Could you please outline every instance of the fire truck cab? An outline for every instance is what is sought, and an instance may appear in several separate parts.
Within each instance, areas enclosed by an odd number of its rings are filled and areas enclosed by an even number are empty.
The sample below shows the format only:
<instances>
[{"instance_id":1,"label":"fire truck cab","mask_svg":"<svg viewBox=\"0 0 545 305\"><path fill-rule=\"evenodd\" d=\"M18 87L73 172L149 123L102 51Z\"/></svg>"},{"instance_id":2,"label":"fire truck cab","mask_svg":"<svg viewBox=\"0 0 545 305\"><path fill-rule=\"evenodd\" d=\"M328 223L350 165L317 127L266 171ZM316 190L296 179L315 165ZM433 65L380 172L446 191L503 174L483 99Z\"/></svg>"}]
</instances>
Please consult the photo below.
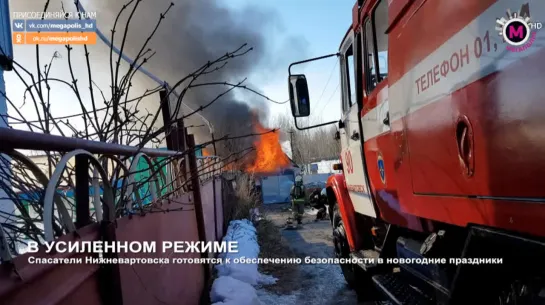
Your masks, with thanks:
<instances>
[{"instance_id":1,"label":"fire truck cab","mask_svg":"<svg viewBox=\"0 0 545 305\"><path fill-rule=\"evenodd\" d=\"M545 59L545 30L541 30L541 21L545 22L545 0L362 0L355 3L352 13L352 22L337 53L290 64L288 81L292 113L298 129L319 127L333 122L302 128L297 125L297 118L309 116L312 109L305 75L291 73L291 68L296 65L334 56L339 60L342 116L335 136L341 143L342 174L331 176L326 184L336 253L348 284L364 299L386 299L396 304L545 304Z\"/></svg>"}]
</instances>

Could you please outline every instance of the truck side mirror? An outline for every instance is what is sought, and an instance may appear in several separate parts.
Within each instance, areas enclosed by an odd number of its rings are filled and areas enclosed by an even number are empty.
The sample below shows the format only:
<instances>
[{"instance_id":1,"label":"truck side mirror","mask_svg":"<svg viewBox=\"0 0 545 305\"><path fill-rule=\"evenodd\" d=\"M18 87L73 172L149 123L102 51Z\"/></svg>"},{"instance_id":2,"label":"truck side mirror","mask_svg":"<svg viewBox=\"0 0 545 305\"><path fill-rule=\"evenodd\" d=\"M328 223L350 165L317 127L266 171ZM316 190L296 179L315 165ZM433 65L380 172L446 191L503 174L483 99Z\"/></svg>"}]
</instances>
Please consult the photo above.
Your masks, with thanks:
<instances>
[{"instance_id":1,"label":"truck side mirror","mask_svg":"<svg viewBox=\"0 0 545 305\"><path fill-rule=\"evenodd\" d=\"M292 115L295 117L308 117L310 114L310 105L308 88L306 78L302 73L298 75L289 75L289 90L290 100Z\"/></svg>"}]
</instances>

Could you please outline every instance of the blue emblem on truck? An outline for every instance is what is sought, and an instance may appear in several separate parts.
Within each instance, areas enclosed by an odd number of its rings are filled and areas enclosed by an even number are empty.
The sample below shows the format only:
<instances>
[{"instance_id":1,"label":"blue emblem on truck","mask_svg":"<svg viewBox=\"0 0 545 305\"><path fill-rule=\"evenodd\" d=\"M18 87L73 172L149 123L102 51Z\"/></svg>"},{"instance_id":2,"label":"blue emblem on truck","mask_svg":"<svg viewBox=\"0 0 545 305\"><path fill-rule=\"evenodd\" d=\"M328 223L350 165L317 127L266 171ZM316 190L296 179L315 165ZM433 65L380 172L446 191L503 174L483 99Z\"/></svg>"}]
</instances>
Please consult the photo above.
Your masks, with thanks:
<instances>
[{"instance_id":1,"label":"blue emblem on truck","mask_svg":"<svg viewBox=\"0 0 545 305\"><path fill-rule=\"evenodd\" d=\"M386 180L385 176L385 172L384 161L381 154L379 153L378 152L377 163L377 164L381 180L384 185Z\"/></svg>"}]
</instances>

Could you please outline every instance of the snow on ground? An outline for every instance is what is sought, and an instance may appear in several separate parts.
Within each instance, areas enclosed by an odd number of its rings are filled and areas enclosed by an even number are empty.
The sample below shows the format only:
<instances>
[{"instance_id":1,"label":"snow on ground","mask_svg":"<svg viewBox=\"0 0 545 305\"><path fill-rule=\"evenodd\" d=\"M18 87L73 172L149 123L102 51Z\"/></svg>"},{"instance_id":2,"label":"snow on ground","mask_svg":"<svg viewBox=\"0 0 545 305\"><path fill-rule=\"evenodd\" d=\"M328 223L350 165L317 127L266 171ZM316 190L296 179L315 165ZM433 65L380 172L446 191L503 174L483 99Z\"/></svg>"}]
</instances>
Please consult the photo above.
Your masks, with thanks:
<instances>
[{"instance_id":1,"label":"snow on ground","mask_svg":"<svg viewBox=\"0 0 545 305\"><path fill-rule=\"evenodd\" d=\"M263 304L258 300L254 286L259 285L268 285L273 284L277 281L274 277L262 274L258 272L257 264L239 263L237 264L233 263L234 259L243 257L247 259L257 258L259 253L259 247L257 242L256 229L250 221L246 220L236 220L230 222L226 235L223 239L224 242L234 241L238 241L238 251L235 253L222 253L218 256L223 259L231 259L231 264L221 264L215 266L219 277L214 282L210 294L212 305L259 305Z\"/></svg>"},{"instance_id":2,"label":"snow on ground","mask_svg":"<svg viewBox=\"0 0 545 305\"><path fill-rule=\"evenodd\" d=\"M346 284L339 265L333 264L304 264L304 258L308 256L315 258L334 258L331 224L327 221L313 222L314 217L312 211L308 211L309 213L305 215L303 227L297 230L282 230L283 237L287 240L295 255L303 260L303 264L299 266L298 281L300 281L300 289L286 295L278 295L264 287L258 289L257 294L263 305L341 305L361 305L365 303L358 303L355 292L349 289ZM283 226L290 212L285 210L285 205L266 206L263 213L279 227Z\"/></svg>"},{"instance_id":3,"label":"snow on ground","mask_svg":"<svg viewBox=\"0 0 545 305\"><path fill-rule=\"evenodd\" d=\"M331 226L329 221L314 222L316 211L308 210L304 218L302 228L297 230L281 230L282 235L295 255L303 260L303 264L296 266L298 272L290 273L289 281L279 281L275 284L275 278L259 273L257 265L247 264L233 264L215 266L219 276L213 283L211 294L213 305L370 305L375 303L358 303L355 292L347 287L340 268L337 264L304 264L305 257L318 258L330 258L334 257ZM231 222L224 241L237 240L239 243L239 253L229 253L223 254L224 258L244 257L249 258L258 257L260 249L257 243L256 229L249 220ZM279 228L283 227L291 212L285 208L288 206L275 204L264 208L262 213ZM297 283L297 288L288 293L279 294L273 288L277 285L291 285Z\"/></svg>"}]
</instances>

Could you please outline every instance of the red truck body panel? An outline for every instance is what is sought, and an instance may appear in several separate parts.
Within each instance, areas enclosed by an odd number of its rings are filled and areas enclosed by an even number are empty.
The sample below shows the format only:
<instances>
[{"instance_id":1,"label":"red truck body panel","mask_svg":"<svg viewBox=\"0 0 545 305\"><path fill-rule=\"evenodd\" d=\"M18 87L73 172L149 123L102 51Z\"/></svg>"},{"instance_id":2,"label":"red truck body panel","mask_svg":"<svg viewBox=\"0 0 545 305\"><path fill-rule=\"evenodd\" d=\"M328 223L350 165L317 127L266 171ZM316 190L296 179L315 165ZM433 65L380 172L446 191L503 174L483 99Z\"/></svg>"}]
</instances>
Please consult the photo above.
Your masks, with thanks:
<instances>
[{"instance_id":1,"label":"red truck body panel","mask_svg":"<svg viewBox=\"0 0 545 305\"><path fill-rule=\"evenodd\" d=\"M389 5L388 54L388 76L369 94L363 94L361 114L364 138L362 142L370 185L379 217L386 222L422 231L422 218L466 227L470 223L485 225L545 237L545 179L545 65L544 30L534 32L536 43L526 50L515 52L508 50L495 28L494 19L506 16L506 8L516 12L525 4L529 4L532 20L545 22L545 3L536 0L518 1L499 0L463 1L437 0L387 0ZM367 128L377 109L389 102L390 126L386 133ZM379 1L373 0L365 2L350 28L360 34L363 21ZM338 202L351 205L348 191L335 191L345 197ZM378 169L379 159L384 161L384 175ZM339 176L334 177L335 187L340 187Z\"/></svg>"}]
</instances>

